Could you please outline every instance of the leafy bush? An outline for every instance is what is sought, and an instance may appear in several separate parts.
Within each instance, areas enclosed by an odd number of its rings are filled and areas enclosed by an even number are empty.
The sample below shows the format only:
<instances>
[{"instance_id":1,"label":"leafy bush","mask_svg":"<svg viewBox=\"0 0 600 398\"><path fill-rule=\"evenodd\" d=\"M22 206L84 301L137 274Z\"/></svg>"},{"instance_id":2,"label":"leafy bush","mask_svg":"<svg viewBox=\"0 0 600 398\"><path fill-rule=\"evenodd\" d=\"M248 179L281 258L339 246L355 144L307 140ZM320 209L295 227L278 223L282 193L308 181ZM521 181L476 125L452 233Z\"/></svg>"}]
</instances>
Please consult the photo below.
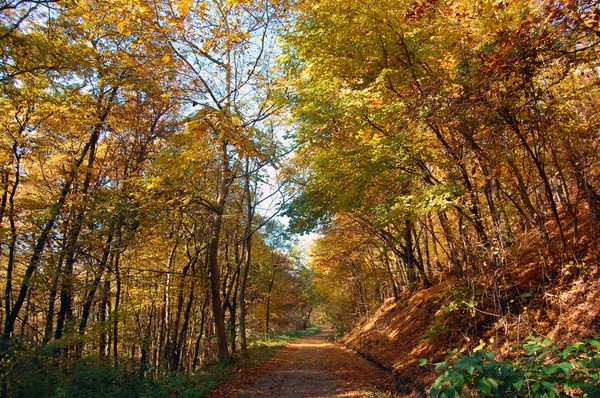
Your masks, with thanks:
<instances>
[{"instance_id":1,"label":"leafy bush","mask_svg":"<svg viewBox=\"0 0 600 398\"><path fill-rule=\"evenodd\" d=\"M453 350L449 358L442 362L434 364L437 372L441 373L432 386L429 396L440 397L470 396L495 397L499 396L514 397L528 396L537 397L554 397L583 396L596 397L600 396L600 344L597 336L593 339L586 339L561 349L550 339L530 337L523 343L512 348L522 354L518 358L497 361L493 352L482 349L465 356ZM427 359L421 359L421 367L427 364Z\"/></svg>"},{"instance_id":2,"label":"leafy bush","mask_svg":"<svg viewBox=\"0 0 600 398\"><path fill-rule=\"evenodd\" d=\"M5 352L0 359L0 385L5 386L7 395L14 398L39 398L43 397L64 398L86 397L91 398L125 397L168 398L175 394L182 397L199 397L199 386L182 373L174 373L159 379L141 375L139 362L123 359L117 362L92 355L78 359L68 358L58 352L60 347L51 345L29 348L18 344Z\"/></svg>"},{"instance_id":3,"label":"leafy bush","mask_svg":"<svg viewBox=\"0 0 600 398\"><path fill-rule=\"evenodd\" d=\"M92 355L76 359L65 357L59 353L61 347L51 345L30 348L22 345L14 346L0 356L0 387L7 386L7 395L14 398L39 398L43 397L62 398L104 398L113 397L168 398L175 396L183 398L202 397L207 395L209 391L225 381L227 377L243 368L260 363L271 357L273 350L286 344L292 339L317 333L321 330L315 326L307 330L293 331L271 336L267 339L251 341L248 356L234 356L233 361L217 361L206 364L197 371L186 374L182 372L160 373L156 375L145 374L141 370L139 362L123 359L116 361Z\"/></svg>"}]
</instances>

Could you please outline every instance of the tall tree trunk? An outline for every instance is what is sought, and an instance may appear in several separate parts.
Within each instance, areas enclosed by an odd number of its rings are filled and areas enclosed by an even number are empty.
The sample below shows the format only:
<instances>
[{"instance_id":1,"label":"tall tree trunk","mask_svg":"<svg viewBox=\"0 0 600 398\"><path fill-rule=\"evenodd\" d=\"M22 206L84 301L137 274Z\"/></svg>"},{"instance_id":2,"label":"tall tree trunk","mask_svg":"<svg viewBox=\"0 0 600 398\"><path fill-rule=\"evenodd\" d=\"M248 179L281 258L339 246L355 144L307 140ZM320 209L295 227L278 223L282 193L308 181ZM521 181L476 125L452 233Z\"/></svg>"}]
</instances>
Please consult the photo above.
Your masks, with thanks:
<instances>
[{"instance_id":1,"label":"tall tree trunk","mask_svg":"<svg viewBox=\"0 0 600 398\"><path fill-rule=\"evenodd\" d=\"M161 320L159 329L158 344L158 353L156 357L157 361L156 366L162 365L166 367L168 366L168 358L170 333L171 319L171 308L170 310L171 302L170 291L172 275L172 270L174 265L177 249L179 244L179 240L177 237L170 252L167 264L165 287L162 301Z\"/></svg>"},{"instance_id":2,"label":"tall tree trunk","mask_svg":"<svg viewBox=\"0 0 600 398\"><path fill-rule=\"evenodd\" d=\"M101 325L101 330L99 340L99 356L103 357L107 356L107 350L108 346L106 329L107 311L107 307L109 307L110 281L105 279L102 291L102 296L100 306L99 317L99 321Z\"/></svg>"},{"instance_id":3,"label":"tall tree trunk","mask_svg":"<svg viewBox=\"0 0 600 398\"><path fill-rule=\"evenodd\" d=\"M80 322L78 331L81 337L84 335L94 298L97 290L100 284L109 259L113 238L113 227L111 226L105 247L103 251L103 255L99 264L98 270L91 287L85 299ZM80 357L82 350L82 343L78 343L76 350L76 357Z\"/></svg>"},{"instance_id":4,"label":"tall tree trunk","mask_svg":"<svg viewBox=\"0 0 600 398\"><path fill-rule=\"evenodd\" d=\"M385 266L386 264L386 269L388 272L388 276L389 276L393 291L394 299L397 300L399 299L399 294L396 280L395 280L391 267L389 256L387 249L384 249L383 255Z\"/></svg>"},{"instance_id":5,"label":"tall tree trunk","mask_svg":"<svg viewBox=\"0 0 600 398\"><path fill-rule=\"evenodd\" d=\"M61 211L66 201L67 196L70 190L76 176L76 172L83 162L91 145L97 141L99 132L95 130L90 139L84 148L80 156L73 166L72 170L60 193L57 201L51 208L50 214L47 219L41 233L37 239L34 249L20 287L19 294L11 310L6 316L3 334L3 345L7 344L13 331L15 322L18 316L27 294L30 281L34 273L37 269L41 256L49 237L50 233L54 226L57 218Z\"/></svg>"},{"instance_id":6,"label":"tall tree trunk","mask_svg":"<svg viewBox=\"0 0 600 398\"><path fill-rule=\"evenodd\" d=\"M119 315L121 295L122 281L121 283L120 264L120 254L121 253L117 252L114 257L113 264L113 271L115 276L116 282L116 286L115 301L113 311L112 339L112 347L113 357L116 364L119 355L118 352L118 331Z\"/></svg>"},{"instance_id":7,"label":"tall tree trunk","mask_svg":"<svg viewBox=\"0 0 600 398\"><path fill-rule=\"evenodd\" d=\"M60 277L62 270L63 258L62 251L61 249L61 254L58 260L57 265L56 275L53 277L50 289L49 295L49 299L48 308L46 316L46 323L44 333L43 343L46 344L49 342L52 336L53 328L56 299Z\"/></svg>"},{"instance_id":8,"label":"tall tree trunk","mask_svg":"<svg viewBox=\"0 0 600 398\"><path fill-rule=\"evenodd\" d=\"M28 294L26 300L25 306L22 323L21 322L21 327L20 336L23 337L27 337L25 334L26 326L28 326L31 301L32 289L29 289Z\"/></svg>"},{"instance_id":9,"label":"tall tree trunk","mask_svg":"<svg viewBox=\"0 0 600 398\"><path fill-rule=\"evenodd\" d=\"M237 334L236 332L237 328L237 324L236 319L238 298L239 286L239 282L240 276L238 275L234 290L233 297L231 301L230 310L230 324L231 346L231 351L236 353L237 349Z\"/></svg>"},{"instance_id":10,"label":"tall tree trunk","mask_svg":"<svg viewBox=\"0 0 600 398\"><path fill-rule=\"evenodd\" d=\"M408 220L405 220L405 261L407 265L409 272L409 281L413 284L416 280L415 269L417 270L422 280L425 287L430 287L431 284L426 274L422 262L415 258L414 251L414 244L412 236L412 221Z\"/></svg>"},{"instance_id":11,"label":"tall tree trunk","mask_svg":"<svg viewBox=\"0 0 600 398\"><path fill-rule=\"evenodd\" d=\"M201 320L197 338L196 340L193 360L191 369L194 370L197 368L198 363L199 351L202 338L204 332L205 322L205 312L209 299L208 292L202 304L201 315Z\"/></svg>"},{"instance_id":12,"label":"tall tree trunk","mask_svg":"<svg viewBox=\"0 0 600 398\"><path fill-rule=\"evenodd\" d=\"M191 258L189 258L187 263L183 269L177 290L177 306L175 312L175 319L172 326L172 332L170 337L168 354L168 368L170 371L174 371L178 368L180 355L179 354L180 345L179 342L179 327L183 313L184 301L185 301L184 296L185 285L189 271L194 265L197 258L197 254ZM189 303L193 302L193 289L190 294ZM186 325L188 320L185 319Z\"/></svg>"},{"instance_id":13,"label":"tall tree trunk","mask_svg":"<svg viewBox=\"0 0 600 398\"><path fill-rule=\"evenodd\" d=\"M177 343L176 356L174 365L173 369L178 370L181 363L181 359L184 355L185 343L185 338L187 334L188 327L192 308L194 301L194 296L195 280L191 283L189 299L185 311L184 318L184 322L178 337Z\"/></svg>"},{"instance_id":14,"label":"tall tree trunk","mask_svg":"<svg viewBox=\"0 0 600 398\"><path fill-rule=\"evenodd\" d=\"M418 222L421 226L423 239L423 248L424 266L428 275L433 279L434 275L434 271L431 262L431 258L429 246L429 235L426 224L426 220Z\"/></svg>"},{"instance_id":15,"label":"tall tree trunk","mask_svg":"<svg viewBox=\"0 0 600 398\"><path fill-rule=\"evenodd\" d=\"M511 168L517 180L518 191L522 202L526 209L530 214L538 228L539 231L547 247L550 248L550 237L542 216L535 207L532 202L526 187L524 178L518 167L508 147L505 146L507 155L507 162Z\"/></svg>"},{"instance_id":16,"label":"tall tree trunk","mask_svg":"<svg viewBox=\"0 0 600 398\"><path fill-rule=\"evenodd\" d=\"M4 226L3 225L5 212L7 207L9 191L9 182L8 184L9 176L9 169L3 169L0 173L0 185L2 188L2 197L0 200L0 227Z\"/></svg>"},{"instance_id":17,"label":"tall tree trunk","mask_svg":"<svg viewBox=\"0 0 600 398\"><path fill-rule=\"evenodd\" d=\"M478 238L486 248L490 245L489 238L486 233L479 210L477 194L474 189L465 162L457 152L444 137L439 127L432 123L427 124L454 160L466 189L472 198L468 198L469 204L470 215L464 214L472 224L477 232ZM457 210L462 212L461 208L457 206Z\"/></svg>"},{"instance_id":18,"label":"tall tree trunk","mask_svg":"<svg viewBox=\"0 0 600 398\"><path fill-rule=\"evenodd\" d=\"M249 271L251 264L251 243L252 237L249 235L245 242L246 248L245 264L241 276L240 280L239 297L240 319L239 321L240 325L240 341L241 349L243 352L247 351L247 343L246 320L246 305L245 298L246 288Z\"/></svg>"},{"instance_id":19,"label":"tall tree trunk","mask_svg":"<svg viewBox=\"0 0 600 398\"><path fill-rule=\"evenodd\" d=\"M303 315L303 323L302 330L307 330L310 321L310 317L313 310L313 308L311 305L305 315Z\"/></svg>"},{"instance_id":20,"label":"tall tree trunk","mask_svg":"<svg viewBox=\"0 0 600 398\"><path fill-rule=\"evenodd\" d=\"M249 159L246 160L245 177L245 194L247 203L246 210L246 226L243 244L245 247L245 254L243 270L241 274L239 291L240 325L240 339L241 349L243 352L247 351L246 318L246 306L245 297L248 275L251 264L252 234L252 224L254 217L254 208L250 186L250 174Z\"/></svg>"},{"instance_id":21,"label":"tall tree trunk","mask_svg":"<svg viewBox=\"0 0 600 398\"><path fill-rule=\"evenodd\" d=\"M55 339L60 339L65 331L66 323L72 317L73 285L73 275L74 267L78 245L79 236L81 232L86 214L88 198L87 197L91 181L92 169L94 165L96 148L96 140L91 145L89 151L89 156L84 180L81 191L81 196L83 201L78 211L73 225L68 235L66 250L66 258L62 281L60 300L60 305L55 333Z\"/></svg>"},{"instance_id":22,"label":"tall tree trunk","mask_svg":"<svg viewBox=\"0 0 600 398\"><path fill-rule=\"evenodd\" d=\"M15 221L15 211L14 200L19 185L21 168L20 169L21 159L18 144L15 142L12 147L13 151L13 156L15 160L15 176L8 200L8 213L10 229L10 234L8 260L6 271L6 282L4 296L4 311L6 315L4 329L13 328L9 323L9 315L11 311L12 295L12 283L15 260L15 254L17 238L17 233Z\"/></svg>"},{"instance_id":23,"label":"tall tree trunk","mask_svg":"<svg viewBox=\"0 0 600 398\"><path fill-rule=\"evenodd\" d=\"M230 181L229 172L229 160L227 152L227 142L221 142L221 167L216 202L212 207L212 212L210 216L211 223L210 234L210 241L208 251L208 263L210 274L210 283L213 313L217 343L218 355L220 359L230 359L227 343L220 291L220 271L218 258L219 246L219 240L221 232L222 218L227 197Z\"/></svg>"},{"instance_id":24,"label":"tall tree trunk","mask_svg":"<svg viewBox=\"0 0 600 398\"><path fill-rule=\"evenodd\" d=\"M274 265L270 281L269 280L268 288L266 305L265 318L265 334L269 335L270 331L270 312L271 296L275 278L275 272L276 270Z\"/></svg>"}]
</instances>

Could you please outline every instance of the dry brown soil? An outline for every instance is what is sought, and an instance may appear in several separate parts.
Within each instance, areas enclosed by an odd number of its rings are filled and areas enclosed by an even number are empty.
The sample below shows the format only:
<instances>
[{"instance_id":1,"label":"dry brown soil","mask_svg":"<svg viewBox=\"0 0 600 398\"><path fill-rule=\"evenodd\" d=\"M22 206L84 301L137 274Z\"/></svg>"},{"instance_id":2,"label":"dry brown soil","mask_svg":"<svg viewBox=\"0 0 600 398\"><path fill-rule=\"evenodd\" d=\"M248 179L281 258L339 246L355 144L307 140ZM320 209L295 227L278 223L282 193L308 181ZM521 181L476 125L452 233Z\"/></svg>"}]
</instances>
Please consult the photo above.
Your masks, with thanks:
<instances>
[{"instance_id":1,"label":"dry brown soil","mask_svg":"<svg viewBox=\"0 0 600 398\"><path fill-rule=\"evenodd\" d=\"M293 340L285 347L277 351L271 359L259 367L245 372L221 388L214 391L211 397L237 397L241 398L260 397L289 397L293 398L318 397L393 397L393 381L389 375L349 350L330 342L327 337L331 335L332 331L323 331L318 334Z\"/></svg>"}]
</instances>

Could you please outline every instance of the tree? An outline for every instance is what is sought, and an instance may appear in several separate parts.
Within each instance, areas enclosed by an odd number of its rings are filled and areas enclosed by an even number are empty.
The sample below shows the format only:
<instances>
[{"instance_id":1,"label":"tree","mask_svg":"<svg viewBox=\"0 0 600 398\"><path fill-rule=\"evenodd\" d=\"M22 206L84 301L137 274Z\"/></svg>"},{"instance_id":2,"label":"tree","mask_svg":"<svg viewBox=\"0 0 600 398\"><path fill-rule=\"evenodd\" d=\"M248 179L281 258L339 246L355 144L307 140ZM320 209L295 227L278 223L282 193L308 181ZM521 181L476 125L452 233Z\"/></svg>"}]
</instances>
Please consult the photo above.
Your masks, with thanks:
<instances>
[{"instance_id":1,"label":"tree","mask_svg":"<svg viewBox=\"0 0 600 398\"><path fill-rule=\"evenodd\" d=\"M286 49L282 65L291 76L281 95L289 104L298 130L295 136L300 150L292 169L304 169L297 180L298 195L288 211L293 225L302 230L321 225L343 225L342 216L357 219L362 230L377 237L379 251L403 261L401 272L391 277L412 285L419 279L428 287L430 274L444 270L434 264L443 264L462 280L499 274L509 277L508 250L521 230L534 229L540 234L546 254L557 264L567 259L570 245L566 236L578 235L578 224L583 202L595 219L597 200L597 172L588 162L596 157L595 149L588 153L596 128L569 118L563 94L569 91L569 105L576 103L594 127L595 90L590 91L589 80L576 78L577 74L596 76L590 63L597 59L597 23L589 1L534 3L526 0L504 5L491 2L439 4L428 2L328 2L299 8L296 30L286 36ZM563 210L574 220L572 230L564 224ZM556 226L557 235L554 239L547 226L550 221ZM587 170L581 173L571 166L578 163ZM576 154L568 148L573 145L582 151Z\"/></svg>"}]
</instances>

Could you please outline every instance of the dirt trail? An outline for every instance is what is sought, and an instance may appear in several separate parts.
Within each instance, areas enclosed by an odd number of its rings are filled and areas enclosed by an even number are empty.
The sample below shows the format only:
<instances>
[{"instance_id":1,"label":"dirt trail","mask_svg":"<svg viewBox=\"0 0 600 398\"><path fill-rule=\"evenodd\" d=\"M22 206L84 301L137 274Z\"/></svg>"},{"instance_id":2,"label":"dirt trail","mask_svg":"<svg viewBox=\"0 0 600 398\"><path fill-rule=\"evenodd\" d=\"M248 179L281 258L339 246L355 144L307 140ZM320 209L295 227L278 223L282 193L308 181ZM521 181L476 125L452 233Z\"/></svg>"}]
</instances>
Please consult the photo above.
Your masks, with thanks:
<instances>
[{"instance_id":1,"label":"dirt trail","mask_svg":"<svg viewBox=\"0 0 600 398\"><path fill-rule=\"evenodd\" d=\"M261 367L262 372L253 385L243 385L237 387L233 386L231 391L222 391L217 395L212 396L245 398L264 397L288 397L292 398L319 397L392 397L393 383L390 376L354 353L328 341L327 337L331 335L331 331L324 331L318 334L297 339L291 342L285 347L277 351L273 358Z\"/></svg>"}]
</instances>

